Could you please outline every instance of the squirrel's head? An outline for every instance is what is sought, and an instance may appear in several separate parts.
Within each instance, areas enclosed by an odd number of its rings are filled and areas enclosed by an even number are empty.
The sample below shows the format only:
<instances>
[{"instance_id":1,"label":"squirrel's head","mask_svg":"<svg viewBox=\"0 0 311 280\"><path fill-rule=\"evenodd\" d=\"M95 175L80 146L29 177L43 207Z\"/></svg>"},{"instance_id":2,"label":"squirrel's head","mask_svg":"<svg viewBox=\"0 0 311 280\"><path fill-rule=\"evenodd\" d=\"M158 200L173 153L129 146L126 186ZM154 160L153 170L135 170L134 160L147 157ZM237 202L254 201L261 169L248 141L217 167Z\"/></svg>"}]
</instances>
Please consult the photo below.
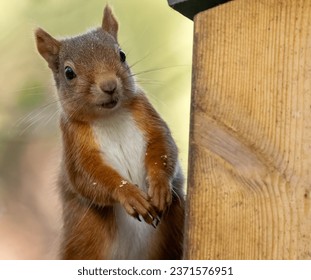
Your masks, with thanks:
<instances>
[{"instance_id":1,"label":"squirrel's head","mask_svg":"<svg viewBox=\"0 0 311 280\"><path fill-rule=\"evenodd\" d=\"M94 119L110 113L128 102L135 92L135 82L127 63L125 53L121 50L117 41L118 23L108 4L105 8L101 27L78 36L59 40L56 39L40 28L36 30L35 35L37 47L38 51L47 62L49 67L53 73L61 105L65 114L69 117L81 119Z\"/></svg>"}]
</instances>

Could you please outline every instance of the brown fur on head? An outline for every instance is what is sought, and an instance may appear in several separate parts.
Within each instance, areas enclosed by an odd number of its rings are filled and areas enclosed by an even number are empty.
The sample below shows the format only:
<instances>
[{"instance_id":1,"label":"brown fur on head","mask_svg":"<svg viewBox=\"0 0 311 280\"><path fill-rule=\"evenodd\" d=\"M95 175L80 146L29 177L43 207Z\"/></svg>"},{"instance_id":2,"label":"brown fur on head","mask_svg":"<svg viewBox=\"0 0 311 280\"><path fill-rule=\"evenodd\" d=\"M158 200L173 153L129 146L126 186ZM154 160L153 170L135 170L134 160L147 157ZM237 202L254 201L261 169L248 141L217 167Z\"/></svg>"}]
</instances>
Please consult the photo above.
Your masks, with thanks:
<instances>
[{"instance_id":1,"label":"brown fur on head","mask_svg":"<svg viewBox=\"0 0 311 280\"><path fill-rule=\"evenodd\" d=\"M80 121L89 121L110 113L116 111L119 107L123 106L135 91L135 84L125 59L125 54L121 51L117 41L118 23L112 12L111 8L107 5L104 10L104 14L101 27L81 35L75 37L59 40L54 38L41 28L37 29L35 33L36 42L38 51L47 62L53 73L64 115L68 118L76 119Z\"/></svg>"}]
</instances>

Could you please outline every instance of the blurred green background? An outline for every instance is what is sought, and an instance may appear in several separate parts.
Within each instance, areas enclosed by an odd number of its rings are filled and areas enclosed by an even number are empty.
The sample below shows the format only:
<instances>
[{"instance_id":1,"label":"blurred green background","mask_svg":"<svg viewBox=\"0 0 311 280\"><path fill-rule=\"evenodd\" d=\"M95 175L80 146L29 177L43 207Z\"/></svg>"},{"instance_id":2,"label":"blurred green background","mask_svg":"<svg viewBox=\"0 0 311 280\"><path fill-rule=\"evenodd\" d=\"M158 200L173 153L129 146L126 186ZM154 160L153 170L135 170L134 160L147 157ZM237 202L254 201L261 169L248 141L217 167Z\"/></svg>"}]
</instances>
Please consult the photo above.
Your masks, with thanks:
<instances>
[{"instance_id":1,"label":"blurred green background","mask_svg":"<svg viewBox=\"0 0 311 280\"><path fill-rule=\"evenodd\" d=\"M33 32L36 27L40 26L55 37L75 35L101 24L103 8L107 1L101 0L52 0L48 1L30 0L1 0L0 5L0 143L0 259L54 259L56 255L61 224L61 209L57 192L56 182L60 159L61 146L55 98L54 82L45 61L37 54L34 43ZM180 156L185 175L187 170L188 136L190 99L192 40L193 23L170 8L165 0L110 0L109 3L113 8L120 24L119 39L121 47L126 53L129 64L137 63L134 67L134 72L139 73L138 80L146 91L151 101L170 127L180 150Z\"/></svg>"}]
</instances>

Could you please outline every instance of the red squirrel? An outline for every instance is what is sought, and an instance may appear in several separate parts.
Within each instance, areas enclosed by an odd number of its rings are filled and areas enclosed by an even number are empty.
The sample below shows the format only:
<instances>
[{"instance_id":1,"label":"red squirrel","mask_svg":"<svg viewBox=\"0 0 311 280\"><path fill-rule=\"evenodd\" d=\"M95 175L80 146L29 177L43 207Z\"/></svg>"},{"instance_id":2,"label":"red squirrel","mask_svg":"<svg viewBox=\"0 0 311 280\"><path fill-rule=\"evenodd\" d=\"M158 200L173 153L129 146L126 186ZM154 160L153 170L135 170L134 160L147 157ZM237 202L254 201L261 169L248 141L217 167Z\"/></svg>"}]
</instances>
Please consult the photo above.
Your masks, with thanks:
<instances>
[{"instance_id":1,"label":"red squirrel","mask_svg":"<svg viewBox=\"0 0 311 280\"><path fill-rule=\"evenodd\" d=\"M184 180L178 159L178 150L167 125L149 102L145 94L136 82L117 39L118 23L108 4L105 8L101 27L78 36L57 40L40 28L34 32L38 51L47 62L54 75L60 106L60 126L62 134L63 153L60 176L58 181L63 205L63 229L60 255L60 259L181 259L183 246L184 208Z\"/></svg>"}]
</instances>

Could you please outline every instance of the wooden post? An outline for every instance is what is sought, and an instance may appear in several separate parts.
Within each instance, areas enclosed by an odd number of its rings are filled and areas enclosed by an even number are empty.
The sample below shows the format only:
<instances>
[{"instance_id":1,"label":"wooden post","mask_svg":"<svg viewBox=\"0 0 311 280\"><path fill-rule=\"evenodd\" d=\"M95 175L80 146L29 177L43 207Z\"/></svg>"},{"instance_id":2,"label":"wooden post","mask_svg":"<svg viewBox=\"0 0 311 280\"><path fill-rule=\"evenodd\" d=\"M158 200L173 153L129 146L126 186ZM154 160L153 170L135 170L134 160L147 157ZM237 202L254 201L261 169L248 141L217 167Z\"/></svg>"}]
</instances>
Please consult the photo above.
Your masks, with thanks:
<instances>
[{"instance_id":1,"label":"wooden post","mask_svg":"<svg viewBox=\"0 0 311 280\"><path fill-rule=\"evenodd\" d=\"M185 259L311 259L311 0L235 0L195 15L192 101L191 108L191 122L185 250Z\"/></svg>"}]
</instances>

